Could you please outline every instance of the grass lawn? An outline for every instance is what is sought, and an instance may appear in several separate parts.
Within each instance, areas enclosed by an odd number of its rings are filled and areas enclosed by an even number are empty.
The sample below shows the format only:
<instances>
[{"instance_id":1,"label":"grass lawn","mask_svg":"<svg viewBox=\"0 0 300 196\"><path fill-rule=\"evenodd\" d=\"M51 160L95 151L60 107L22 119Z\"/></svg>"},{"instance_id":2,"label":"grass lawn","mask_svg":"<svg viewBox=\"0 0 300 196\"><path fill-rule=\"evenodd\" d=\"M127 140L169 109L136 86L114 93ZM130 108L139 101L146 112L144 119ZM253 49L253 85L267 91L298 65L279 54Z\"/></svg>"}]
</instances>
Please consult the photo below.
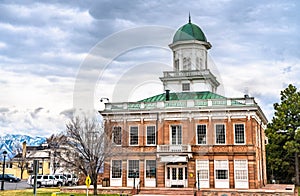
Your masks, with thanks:
<instances>
[{"instance_id":1,"label":"grass lawn","mask_svg":"<svg viewBox=\"0 0 300 196\"><path fill-rule=\"evenodd\" d=\"M86 192L85 194L65 193L59 193L59 188L41 188L37 189L37 196L52 196L52 193L57 193L56 196L68 196L72 195L77 196L86 196ZM0 196L33 196L33 190L31 189L28 189L24 190L8 190L2 191L0 192ZM105 194L97 194L100 196L116 196L119 194L109 194L111 195ZM94 194L90 191L89 194L90 196Z\"/></svg>"}]
</instances>

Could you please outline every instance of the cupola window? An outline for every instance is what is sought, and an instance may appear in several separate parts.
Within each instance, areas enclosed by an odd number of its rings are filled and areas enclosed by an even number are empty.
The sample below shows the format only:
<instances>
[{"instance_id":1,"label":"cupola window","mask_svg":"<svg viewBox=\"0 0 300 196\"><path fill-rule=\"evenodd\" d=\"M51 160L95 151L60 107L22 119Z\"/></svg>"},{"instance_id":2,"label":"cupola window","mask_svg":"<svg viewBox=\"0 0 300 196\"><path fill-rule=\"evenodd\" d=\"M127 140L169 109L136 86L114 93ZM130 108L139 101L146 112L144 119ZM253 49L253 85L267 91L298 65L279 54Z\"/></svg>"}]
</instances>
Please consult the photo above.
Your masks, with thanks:
<instances>
[{"instance_id":1,"label":"cupola window","mask_svg":"<svg viewBox=\"0 0 300 196\"><path fill-rule=\"evenodd\" d=\"M182 91L190 91L190 84L188 83L183 83L182 86Z\"/></svg>"}]
</instances>

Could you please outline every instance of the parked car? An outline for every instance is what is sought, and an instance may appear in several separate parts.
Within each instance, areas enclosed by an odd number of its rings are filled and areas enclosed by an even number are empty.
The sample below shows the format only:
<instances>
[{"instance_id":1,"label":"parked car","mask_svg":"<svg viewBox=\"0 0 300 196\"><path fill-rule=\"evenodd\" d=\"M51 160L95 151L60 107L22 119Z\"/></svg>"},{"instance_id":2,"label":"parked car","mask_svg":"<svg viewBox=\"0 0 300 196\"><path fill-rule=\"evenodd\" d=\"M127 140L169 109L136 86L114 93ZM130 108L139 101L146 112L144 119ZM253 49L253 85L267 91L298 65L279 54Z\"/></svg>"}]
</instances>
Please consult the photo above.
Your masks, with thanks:
<instances>
[{"instance_id":1,"label":"parked car","mask_svg":"<svg viewBox=\"0 0 300 196\"><path fill-rule=\"evenodd\" d=\"M37 186L38 188L42 186L57 186L59 187L63 185L63 183L60 179L56 179L54 175L37 175ZM34 185L34 176L30 176L28 179L27 183L32 186Z\"/></svg>"},{"instance_id":2,"label":"parked car","mask_svg":"<svg viewBox=\"0 0 300 196\"><path fill-rule=\"evenodd\" d=\"M4 174L4 180L4 181L11 182L17 182L21 181L20 178L17 177L11 174ZM1 173L0 175L0 180L2 180L3 179L3 175Z\"/></svg>"}]
</instances>

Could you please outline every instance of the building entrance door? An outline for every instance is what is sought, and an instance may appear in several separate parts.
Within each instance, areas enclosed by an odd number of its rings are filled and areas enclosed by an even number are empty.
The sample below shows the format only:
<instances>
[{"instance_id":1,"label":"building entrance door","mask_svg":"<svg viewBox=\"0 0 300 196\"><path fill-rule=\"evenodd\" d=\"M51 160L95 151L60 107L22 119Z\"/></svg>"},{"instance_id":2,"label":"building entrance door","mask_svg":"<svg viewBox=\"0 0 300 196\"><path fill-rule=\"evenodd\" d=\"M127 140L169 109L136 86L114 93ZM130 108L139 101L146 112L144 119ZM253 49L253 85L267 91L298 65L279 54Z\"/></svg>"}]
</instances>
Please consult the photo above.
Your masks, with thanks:
<instances>
[{"instance_id":1,"label":"building entrance door","mask_svg":"<svg viewBox=\"0 0 300 196\"><path fill-rule=\"evenodd\" d=\"M169 187L187 187L187 166L185 165L167 165L167 175L166 186Z\"/></svg>"}]
</instances>

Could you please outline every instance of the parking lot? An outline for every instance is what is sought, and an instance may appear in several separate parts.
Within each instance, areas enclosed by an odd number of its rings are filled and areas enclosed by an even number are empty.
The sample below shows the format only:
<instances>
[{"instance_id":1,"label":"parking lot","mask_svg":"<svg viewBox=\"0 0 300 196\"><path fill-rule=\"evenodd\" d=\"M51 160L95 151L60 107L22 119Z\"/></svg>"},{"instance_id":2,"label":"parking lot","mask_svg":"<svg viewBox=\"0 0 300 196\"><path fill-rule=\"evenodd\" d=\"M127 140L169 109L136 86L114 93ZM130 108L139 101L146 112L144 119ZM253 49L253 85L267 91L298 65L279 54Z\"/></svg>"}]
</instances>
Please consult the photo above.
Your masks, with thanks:
<instances>
[{"instance_id":1,"label":"parking lot","mask_svg":"<svg viewBox=\"0 0 300 196\"><path fill-rule=\"evenodd\" d=\"M32 187L28 185L26 180L21 180L21 181L16 183L12 182L13 183L9 182L4 182L4 190L18 190L32 188ZM0 182L1 184L1 180Z\"/></svg>"}]
</instances>

